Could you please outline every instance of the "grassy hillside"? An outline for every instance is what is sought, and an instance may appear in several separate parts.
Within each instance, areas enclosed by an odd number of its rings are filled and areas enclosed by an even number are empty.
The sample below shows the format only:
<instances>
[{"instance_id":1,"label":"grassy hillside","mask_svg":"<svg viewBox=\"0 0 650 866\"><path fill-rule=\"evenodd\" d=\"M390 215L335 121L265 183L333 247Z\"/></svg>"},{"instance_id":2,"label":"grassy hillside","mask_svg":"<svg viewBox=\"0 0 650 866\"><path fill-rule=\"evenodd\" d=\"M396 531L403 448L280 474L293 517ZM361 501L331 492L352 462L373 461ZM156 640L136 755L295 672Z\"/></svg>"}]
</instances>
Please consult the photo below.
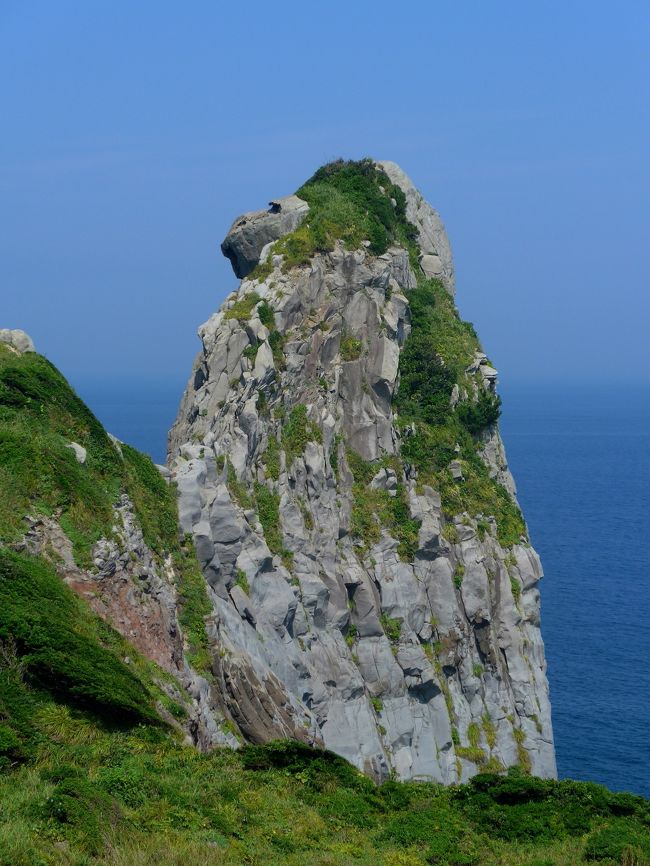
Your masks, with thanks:
<instances>
[{"instance_id":1,"label":"grassy hillside","mask_svg":"<svg viewBox=\"0 0 650 866\"><path fill-rule=\"evenodd\" d=\"M0 774L0 866L36 866L42 864L136 866L255 864L266 866L422 866L426 864L546 866L590 862L605 864L650 864L650 803L587 783L547 782L520 775L476 777L470 785L454 788L418 783L386 783L379 788L340 758L290 742L203 755L179 743L161 728L140 724L118 730L59 700L41 698L32 720L40 742L31 761Z\"/></svg>"},{"instance_id":2,"label":"grassy hillside","mask_svg":"<svg viewBox=\"0 0 650 866\"><path fill-rule=\"evenodd\" d=\"M147 544L160 561L171 555L174 563L180 600L180 622L184 628L190 658L198 670L206 670L209 663L203 618L208 611L203 579L192 548L182 545L178 533L175 490L166 484L148 457L125 444L115 445L99 422L54 366L37 352L18 355L0 342L0 545L17 542L26 530L25 517L43 515L55 517L72 542L76 563L84 569L92 566L91 550L97 539L113 537L114 507L120 494L126 493L132 502ZM69 445L75 441L87 450L86 462L80 465Z\"/></svg>"}]
</instances>

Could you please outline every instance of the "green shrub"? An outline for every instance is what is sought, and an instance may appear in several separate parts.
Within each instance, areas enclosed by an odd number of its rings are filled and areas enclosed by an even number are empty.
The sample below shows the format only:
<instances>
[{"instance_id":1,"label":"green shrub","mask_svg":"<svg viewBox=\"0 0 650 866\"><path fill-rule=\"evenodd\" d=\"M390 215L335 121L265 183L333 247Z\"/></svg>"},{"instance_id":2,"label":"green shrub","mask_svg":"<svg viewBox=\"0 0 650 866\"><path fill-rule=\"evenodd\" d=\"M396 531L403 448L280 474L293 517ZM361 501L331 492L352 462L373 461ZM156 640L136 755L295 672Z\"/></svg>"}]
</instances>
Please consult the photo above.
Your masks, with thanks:
<instances>
[{"instance_id":1,"label":"green shrub","mask_svg":"<svg viewBox=\"0 0 650 866\"><path fill-rule=\"evenodd\" d=\"M285 338L279 331L273 330L269 335L268 340L272 353L275 366L279 372L286 368L286 362L284 354L284 344Z\"/></svg>"},{"instance_id":2,"label":"green shrub","mask_svg":"<svg viewBox=\"0 0 650 866\"><path fill-rule=\"evenodd\" d=\"M456 413L461 423L472 435L477 436L484 430L498 421L501 411L501 398L497 394L481 389L478 399L474 401L466 401L459 404L456 408Z\"/></svg>"},{"instance_id":3,"label":"green shrub","mask_svg":"<svg viewBox=\"0 0 650 866\"><path fill-rule=\"evenodd\" d=\"M343 361L347 362L356 360L360 357L363 347L362 341L345 332L343 332L341 336L340 345L340 353Z\"/></svg>"},{"instance_id":4,"label":"green shrub","mask_svg":"<svg viewBox=\"0 0 650 866\"><path fill-rule=\"evenodd\" d=\"M612 862L626 866L635 866L650 862L650 830L646 827L625 822L616 822L591 834L587 840L585 848L585 857L586 861L607 862Z\"/></svg>"},{"instance_id":5,"label":"green shrub","mask_svg":"<svg viewBox=\"0 0 650 866\"><path fill-rule=\"evenodd\" d=\"M306 406L299 404L292 409L282 429L281 440L285 452L288 468L292 464L294 459L303 454L306 446L309 442L322 443L322 433L316 424L308 419Z\"/></svg>"},{"instance_id":6,"label":"green shrub","mask_svg":"<svg viewBox=\"0 0 650 866\"><path fill-rule=\"evenodd\" d=\"M383 612L380 617L380 622L385 633L391 643L396 644L398 643L401 635L402 625L402 620L395 618L391 618Z\"/></svg>"},{"instance_id":7,"label":"green shrub","mask_svg":"<svg viewBox=\"0 0 650 866\"><path fill-rule=\"evenodd\" d=\"M257 310L258 316L263 325L270 330L275 329L275 318L273 309L265 299L260 304Z\"/></svg>"},{"instance_id":8,"label":"green shrub","mask_svg":"<svg viewBox=\"0 0 650 866\"><path fill-rule=\"evenodd\" d=\"M243 350L242 355L250 361L253 366L259 349L259 343L252 343Z\"/></svg>"},{"instance_id":9,"label":"green shrub","mask_svg":"<svg viewBox=\"0 0 650 866\"><path fill-rule=\"evenodd\" d=\"M280 447L278 442L274 435L270 433L267 446L262 456L262 461L265 467L267 476L274 480L278 480L281 466L280 459Z\"/></svg>"}]
</instances>

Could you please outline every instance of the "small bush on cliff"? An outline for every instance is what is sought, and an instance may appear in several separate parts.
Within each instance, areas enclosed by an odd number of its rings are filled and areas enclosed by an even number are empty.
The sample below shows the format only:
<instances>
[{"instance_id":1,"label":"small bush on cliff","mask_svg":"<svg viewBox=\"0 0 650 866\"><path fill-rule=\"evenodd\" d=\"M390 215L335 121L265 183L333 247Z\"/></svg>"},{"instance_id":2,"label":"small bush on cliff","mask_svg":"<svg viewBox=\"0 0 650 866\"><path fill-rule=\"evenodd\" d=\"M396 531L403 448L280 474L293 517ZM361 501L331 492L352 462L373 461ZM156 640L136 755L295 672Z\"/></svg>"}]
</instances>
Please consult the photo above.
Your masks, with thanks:
<instances>
[{"instance_id":1,"label":"small bush on cliff","mask_svg":"<svg viewBox=\"0 0 650 866\"><path fill-rule=\"evenodd\" d=\"M354 480L352 490L353 497L351 523L351 531L353 536L360 541L364 549L370 548L380 540L382 528L386 528L399 543L398 553L403 560L412 561L417 550L420 521L411 518L406 487L400 480L397 484L394 497L385 489L374 489L369 486L373 477L383 466L381 461L366 461L350 448L346 450L346 459ZM388 458L384 463L394 470L399 480L402 475L402 469L398 460Z\"/></svg>"},{"instance_id":2,"label":"small bush on cliff","mask_svg":"<svg viewBox=\"0 0 650 866\"><path fill-rule=\"evenodd\" d=\"M287 467L290 467L294 459L303 454L306 446L310 442L322 443L322 433L316 424L308 419L306 405L299 404L292 409L282 429L281 442L286 454Z\"/></svg>"},{"instance_id":3,"label":"small bush on cliff","mask_svg":"<svg viewBox=\"0 0 650 866\"><path fill-rule=\"evenodd\" d=\"M342 360L347 362L357 360L361 355L363 347L363 344L361 340L345 332L343 332L341 336L340 345L340 352Z\"/></svg>"},{"instance_id":4,"label":"small bush on cliff","mask_svg":"<svg viewBox=\"0 0 650 866\"><path fill-rule=\"evenodd\" d=\"M461 423L472 435L477 436L488 427L498 422L501 410L501 398L496 394L483 390L476 401L465 401L457 406L456 413Z\"/></svg>"}]
</instances>

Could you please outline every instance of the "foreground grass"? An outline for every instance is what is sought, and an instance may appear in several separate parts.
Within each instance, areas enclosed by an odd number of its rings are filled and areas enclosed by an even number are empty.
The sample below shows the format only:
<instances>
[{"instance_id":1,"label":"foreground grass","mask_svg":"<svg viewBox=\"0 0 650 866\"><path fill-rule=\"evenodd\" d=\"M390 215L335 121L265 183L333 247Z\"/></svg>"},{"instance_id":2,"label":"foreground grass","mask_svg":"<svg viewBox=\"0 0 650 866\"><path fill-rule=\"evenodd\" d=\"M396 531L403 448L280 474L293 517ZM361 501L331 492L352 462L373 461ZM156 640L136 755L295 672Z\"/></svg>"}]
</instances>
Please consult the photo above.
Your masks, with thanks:
<instances>
[{"instance_id":1,"label":"foreground grass","mask_svg":"<svg viewBox=\"0 0 650 866\"><path fill-rule=\"evenodd\" d=\"M178 743L162 730L141 725L125 731L104 729L79 712L56 702L44 702L34 720L45 740L37 759L0 777L0 866L126 864L274 864L328 866L388 866L532 864L574 864L586 858L599 864L650 864L649 803L631 795L615 795L594 784L545 782L523 776L477 777L471 785L450 789L428 784L387 782L380 788L336 756L285 742L233 752L220 749L207 756Z\"/></svg>"}]
</instances>

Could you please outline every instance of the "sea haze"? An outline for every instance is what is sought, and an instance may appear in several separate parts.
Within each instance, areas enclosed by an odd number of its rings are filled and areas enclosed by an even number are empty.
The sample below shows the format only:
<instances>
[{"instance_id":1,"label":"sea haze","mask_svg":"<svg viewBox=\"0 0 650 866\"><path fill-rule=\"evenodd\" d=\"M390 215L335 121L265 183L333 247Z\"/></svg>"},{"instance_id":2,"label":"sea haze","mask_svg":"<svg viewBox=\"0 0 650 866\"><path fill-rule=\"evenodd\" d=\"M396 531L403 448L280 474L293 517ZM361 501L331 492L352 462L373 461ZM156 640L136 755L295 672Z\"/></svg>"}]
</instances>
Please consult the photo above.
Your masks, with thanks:
<instances>
[{"instance_id":1,"label":"sea haze","mask_svg":"<svg viewBox=\"0 0 650 866\"><path fill-rule=\"evenodd\" d=\"M650 797L650 621L647 614L650 584L650 386L590 386L557 384L501 387L503 402L502 432L532 541L542 558L546 578L542 582L542 630L546 644L559 776L600 782L615 790L628 790ZM78 391L112 434L151 455L155 462L164 462L167 432L175 416L184 382L129 383L109 385L78 384Z\"/></svg>"}]
</instances>

